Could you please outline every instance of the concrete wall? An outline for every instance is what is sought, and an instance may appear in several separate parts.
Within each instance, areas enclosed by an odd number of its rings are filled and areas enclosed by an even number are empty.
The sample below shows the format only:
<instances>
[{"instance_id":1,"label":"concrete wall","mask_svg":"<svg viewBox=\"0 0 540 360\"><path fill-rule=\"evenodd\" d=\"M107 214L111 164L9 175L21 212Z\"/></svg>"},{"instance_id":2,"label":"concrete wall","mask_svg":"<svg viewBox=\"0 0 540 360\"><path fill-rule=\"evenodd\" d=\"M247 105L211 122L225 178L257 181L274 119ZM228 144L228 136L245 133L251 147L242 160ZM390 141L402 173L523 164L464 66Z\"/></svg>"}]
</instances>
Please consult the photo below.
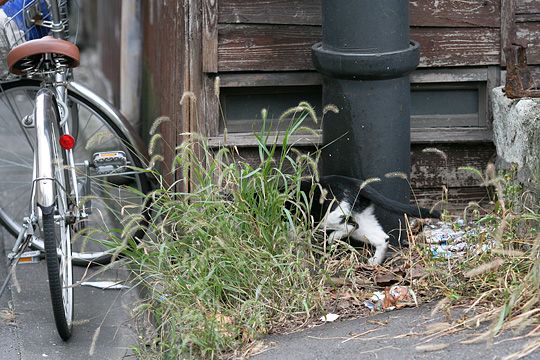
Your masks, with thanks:
<instances>
[{"instance_id":1,"label":"concrete wall","mask_svg":"<svg viewBox=\"0 0 540 360\"><path fill-rule=\"evenodd\" d=\"M500 169L510 168L514 164L518 167L518 181L524 184L526 188L540 196L540 98L509 99L505 95L502 87L498 87L493 90L493 110L494 120L493 124L494 136L494 141L497 151L497 164Z\"/></svg>"}]
</instances>

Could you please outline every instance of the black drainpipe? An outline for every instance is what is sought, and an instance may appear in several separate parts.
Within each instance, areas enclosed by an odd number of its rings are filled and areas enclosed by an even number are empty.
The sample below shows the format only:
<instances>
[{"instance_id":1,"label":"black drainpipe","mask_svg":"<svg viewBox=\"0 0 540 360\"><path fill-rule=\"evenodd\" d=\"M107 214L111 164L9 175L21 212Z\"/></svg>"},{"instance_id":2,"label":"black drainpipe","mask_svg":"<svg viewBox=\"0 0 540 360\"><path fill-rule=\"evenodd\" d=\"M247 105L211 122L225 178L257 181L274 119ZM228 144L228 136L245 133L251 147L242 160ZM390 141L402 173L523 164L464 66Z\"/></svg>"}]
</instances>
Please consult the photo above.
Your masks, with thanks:
<instances>
[{"instance_id":1,"label":"black drainpipe","mask_svg":"<svg viewBox=\"0 0 540 360\"><path fill-rule=\"evenodd\" d=\"M327 112L323 122L323 143L321 171L323 175L344 175L363 179L379 177L382 181L373 185L387 197L405 203L409 202L410 187L406 180L394 177L387 178L385 174L398 172L410 175L410 87L408 74L416 68L419 62L419 44L409 40L409 1L399 0L322 0L322 42L314 45L312 51L314 65L323 75L323 105L332 104L337 106L339 113ZM382 211L376 213L385 230L393 236L393 244L397 242L402 217Z\"/></svg>"}]
</instances>

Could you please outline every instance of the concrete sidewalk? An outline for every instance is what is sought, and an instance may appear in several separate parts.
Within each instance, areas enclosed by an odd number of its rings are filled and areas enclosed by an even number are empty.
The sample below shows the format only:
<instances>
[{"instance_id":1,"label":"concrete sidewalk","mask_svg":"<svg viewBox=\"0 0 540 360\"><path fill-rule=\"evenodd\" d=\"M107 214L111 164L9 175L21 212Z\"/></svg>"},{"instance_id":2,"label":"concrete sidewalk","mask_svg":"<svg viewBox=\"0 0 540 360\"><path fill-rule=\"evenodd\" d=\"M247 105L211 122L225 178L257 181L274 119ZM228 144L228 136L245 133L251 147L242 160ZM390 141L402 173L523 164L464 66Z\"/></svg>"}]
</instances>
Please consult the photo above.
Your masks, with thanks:
<instances>
[{"instance_id":1,"label":"concrete sidewalk","mask_svg":"<svg viewBox=\"0 0 540 360\"><path fill-rule=\"evenodd\" d=\"M467 330L455 334L438 337L428 341L427 335L422 335L430 324L445 321L443 318L430 316L434 304L428 304L415 308L411 308L377 314L372 316L355 320L341 321L326 324L293 334L269 336L263 340L268 348L252 358L256 360L292 359L296 360L349 359L471 359L479 360L486 359L501 359L522 349L526 344L539 338L516 339L517 334L507 333L495 339L492 345L485 342L468 345L460 343L481 333L486 327L474 330ZM427 351L416 347L423 345L438 345L446 348L436 351ZM540 359L540 351L537 351L521 359Z\"/></svg>"},{"instance_id":2,"label":"concrete sidewalk","mask_svg":"<svg viewBox=\"0 0 540 360\"><path fill-rule=\"evenodd\" d=\"M45 261L43 259L39 264L19 265L16 272L16 282L12 281L10 290L6 292L0 302L0 360L30 359L121 359L132 358L130 347L136 344L136 336L130 321L130 310L138 299L137 290L105 290L89 287L76 287L74 291L75 303L73 337L67 342L63 342L56 331L50 301ZM0 280L6 277L6 260L5 249L11 249L12 239L4 230L0 244ZM105 271L90 281L111 280L118 281L128 279L128 274L125 269ZM74 266L74 277L76 281L81 279L86 269ZM93 268L86 274L87 278L100 268ZM17 282L20 288L20 293L16 287Z\"/></svg>"}]
</instances>

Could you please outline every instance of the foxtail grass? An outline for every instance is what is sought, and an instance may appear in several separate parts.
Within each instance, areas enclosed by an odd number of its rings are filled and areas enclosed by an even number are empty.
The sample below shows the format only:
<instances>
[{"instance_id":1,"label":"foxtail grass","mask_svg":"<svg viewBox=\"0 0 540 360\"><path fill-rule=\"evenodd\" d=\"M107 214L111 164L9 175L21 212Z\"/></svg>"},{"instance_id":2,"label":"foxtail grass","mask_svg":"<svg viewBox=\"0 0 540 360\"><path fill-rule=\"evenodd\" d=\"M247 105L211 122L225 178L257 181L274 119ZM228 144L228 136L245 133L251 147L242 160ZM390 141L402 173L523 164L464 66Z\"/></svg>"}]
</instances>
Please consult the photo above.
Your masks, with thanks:
<instances>
[{"instance_id":1,"label":"foxtail grass","mask_svg":"<svg viewBox=\"0 0 540 360\"><path fill-rule=\"evenodd\" d=\"M309 199L298 190L302 176L316 174L316 161L311 156L293 151L289 141L291 135L302 130L306 118L316 118L309 104L303 103L286 113L294 118L280 138L265 126L255 136L258 143L258 160L255 165L242 161L232 147L210 148L205 138L196 134L184 134L186 139L178 149L173 168L184 174L179 182L167 185L157 172L159 187L151 194L153 219L148 230L148 239L138 244L130 240L123 247L123 252L139 275L139 280L149 292L139 313L149 314L153 325L147 346L139 348L140 356L172 359L185 358L216 358L232 353L274 329L287 325L300 326L321 313L324 299L321 287L326 276L323 267L319 266L319 248L312 243L313 229L309 215Z\"/></svg>"}]
</instances>

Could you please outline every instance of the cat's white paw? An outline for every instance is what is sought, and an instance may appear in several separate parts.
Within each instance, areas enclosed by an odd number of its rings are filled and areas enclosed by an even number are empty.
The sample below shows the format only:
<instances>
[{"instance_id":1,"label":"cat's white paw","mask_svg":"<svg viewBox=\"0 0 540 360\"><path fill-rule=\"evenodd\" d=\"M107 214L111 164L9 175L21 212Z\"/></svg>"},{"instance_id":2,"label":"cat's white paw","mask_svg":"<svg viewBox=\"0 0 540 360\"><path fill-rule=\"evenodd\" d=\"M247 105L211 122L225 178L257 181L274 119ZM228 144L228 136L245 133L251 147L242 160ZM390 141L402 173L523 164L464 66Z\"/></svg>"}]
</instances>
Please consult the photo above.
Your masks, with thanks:
<instances>
[{"instance_id":1,"label":"cat's white paw","mask_svg":"<svg viewBox=\"0 0 540 360\"><path fill-rule=\"evenodd\" d=\"M374 257L369 258L367 262L369 266L370 265L380 265L382 263L382 259L379 259L378 257L372 256Z\"/></svg>"}]
</instances>

